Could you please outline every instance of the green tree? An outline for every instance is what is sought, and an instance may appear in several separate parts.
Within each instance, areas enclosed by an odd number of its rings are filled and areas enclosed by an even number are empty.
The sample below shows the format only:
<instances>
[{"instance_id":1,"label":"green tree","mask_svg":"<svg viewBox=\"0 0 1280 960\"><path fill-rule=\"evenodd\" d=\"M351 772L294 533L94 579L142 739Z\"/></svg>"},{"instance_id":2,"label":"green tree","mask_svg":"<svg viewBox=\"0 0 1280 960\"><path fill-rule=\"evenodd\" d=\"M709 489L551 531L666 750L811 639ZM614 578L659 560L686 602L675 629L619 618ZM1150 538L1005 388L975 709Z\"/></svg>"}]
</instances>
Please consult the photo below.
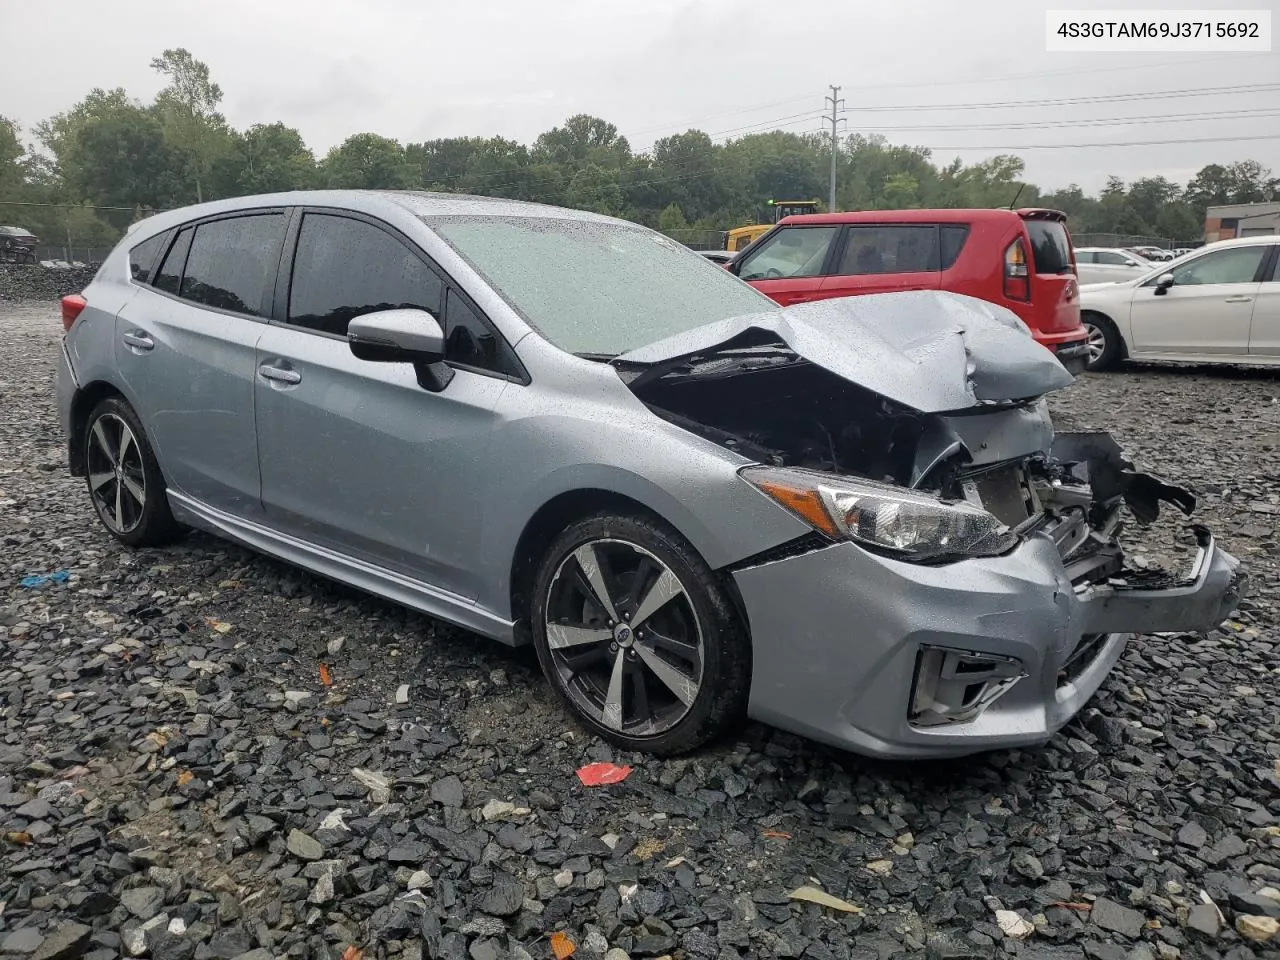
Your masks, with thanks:
<instances>
[{"instance_id":1,"label":"green tree","mask_svg":"<svg viewBox=\"0 0 1280 960\"><path fill-rule=\"evenodd\" d=\"M208 65L196 59L186 48L166 49L161 56L152 60L151 68L169 79L169 84L156 96L155 109L162 120L168 142L185 156L197 203L204 200L204 189L219 158L232 147L230 133L224 117L217 110L223 96L221 88L211 80Z\"/></svg>"},{"instance_id":2,"label":"green tree","mask_svg":"<svg viewBox=\"0 0 1280 960\"><path fill-rule=\"evenodd\" d=\"M371 133L361 133L349 137L340 145L330 150L321 164L321 178L326 185L337 188L380 189L404 189L413 187L416 182L415 170L408 160L403 146L397 141Z\"/></svg>"},{"instance_id":3,"label":"green tree","mask_svg":"<svg viewBox=\"0 0 1280 960\"><path fill-rule=\"evenodd\" d=\"M17 124L0 115L0 196L15 196L25 187L26 173L23 163L25 152L20 140Z\"/></svg>"},{"instance_id":4,"label":"green tree","mask_svg":"<svg viewBox=\"0 0 1280 960\"><path fill-rule=\"evenodd\" d=\"M622 211L624 199L619 170L602 167L593 163L587 163L576 171L566 184L563 202L570 207L610 215L619 215Z\"/></svg>"},{"instance_id":5,"label":"green tree","mask_svg":"<svg viewBox=\"0 0 1280 960\"><path fill-rule=\"evenodd\" d=\"M535 142L532 153L536 162L549 162L579 170L590 164L603 168L619 170L625 168L631 160L631 152L628 140L620 135L616 127L604 120L583 113L569 118L561 125L540 135Z\"/></svg>"},{"instance_id":6,"label":"green tree","mask_svg":"<svg viewBox=\"0 0 1280 960\"><path fill-rule=\"evenodd\" d=\"M675 203L671 203L662 210L658 218L657 229L662 232L678 240L683 240L689 231L689 224L680 206Z\"/></svg>"},{"instance_id":7,"label":"green tree","mask_svg":"<svg viewBox=\"0 0 1280 960\"><path fill-rule=\"evenodd\" d=\"M297 130L278 122L253 126L243 133L233 133L231 149L221 157L215 167L214 180L222 196L233 196L313 188L317 182L317 170L315 158Z\"/></svg>"}]
</instances>

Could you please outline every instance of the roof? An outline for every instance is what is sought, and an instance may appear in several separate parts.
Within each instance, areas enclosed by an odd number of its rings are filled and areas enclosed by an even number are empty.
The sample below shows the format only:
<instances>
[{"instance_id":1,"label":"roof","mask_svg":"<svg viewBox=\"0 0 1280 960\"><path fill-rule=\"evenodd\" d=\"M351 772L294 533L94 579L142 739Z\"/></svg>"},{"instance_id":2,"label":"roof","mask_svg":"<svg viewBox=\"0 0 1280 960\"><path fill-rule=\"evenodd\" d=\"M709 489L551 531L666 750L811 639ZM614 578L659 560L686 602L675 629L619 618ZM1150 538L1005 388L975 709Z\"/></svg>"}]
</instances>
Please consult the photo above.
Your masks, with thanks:
<instances>
[{"instance_id":1,"label":"roof","mask_svg":"<svg viewBox=\"0 0 1280 960\"><path fill-rule=\"evenodd\" d=\"M1269 203L1250 203L1209 206L1206 211L1206 219L1239 218L1280 213L1280 202L1271 202Z\"/></svg>"},{"instance_id":2,"label":"roof","mask_svg":"<svg viewBox=\"0 0 1280 960\"><path fill-rule=\"evenodd\" d=\"M1038 215L1049 213L1059 216L1056 212L1033 209L1015 211L1003 208L942 208L936 209L871 210L797 215L782 218L778 223L789 224L875 223L956 223L995 222L1025 216L1038 219Z\"/></svg>"},{"instance_id":3,"label":"roof","mask_svg":"<svg viewBox=\"0 0 1280 960\"><path fill-rule=\"evenodd\" d=\"M1193 249L1197 252L1211 248L1215 249L1239 246L1248 246L1280 243L1280 234L1265 234L1255 236L1231 238L1210 243Z\"/></svg>"},{"instance_id":4,"label":"roof","mask_svg":"<svg viewBox=\"0 0 1280 960\"><path fill-rule=\"evenodd\" d=\"M312 205L350 209L375 215L396 208L418 217L470 216L483 217L530 217L620 223L624 221L588 212L517 200L448 193L378 190L310 190L245 196L206 202L160 213L132 225L130 232L145 225L146 232L159 231L197 218L243 210L275 207Z\"/></svg>"}]
</instances>

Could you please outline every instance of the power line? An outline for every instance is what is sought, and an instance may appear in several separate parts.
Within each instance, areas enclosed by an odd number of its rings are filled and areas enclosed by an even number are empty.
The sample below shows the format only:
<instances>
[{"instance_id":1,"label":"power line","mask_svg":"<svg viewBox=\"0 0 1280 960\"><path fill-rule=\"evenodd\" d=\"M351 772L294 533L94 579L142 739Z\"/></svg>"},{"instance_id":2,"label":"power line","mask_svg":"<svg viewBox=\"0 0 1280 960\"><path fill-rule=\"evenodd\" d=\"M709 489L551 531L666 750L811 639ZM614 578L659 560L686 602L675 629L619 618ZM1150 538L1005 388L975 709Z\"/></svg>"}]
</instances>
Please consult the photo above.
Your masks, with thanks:
<instances>
[{"instance_id":1,"label":"power line","mask_svg":"<svg viewBox=\"0 0 1280 960\"><path fill-rule=\"evenodd\" d=\"M985 151L996 150L1021 150L1107 148L1143 146L1160 146L1199 143L1218 143L1280 140L1280 133L1232 137L1210 137L1155 140L1049 144L1019 144L948 146L922 145L931 150Z\"/></svg>"},{"instance_id":2,"label":"power line","mask_svg":"<svg viewBox=\"0 0 1280 960\"><path fill-rule=\"evenodd\" d=\"M919 111L966 110L977 109L999 109L1023 107L1070 106L1093 103L1123 102L1137 100L1185 99L1190 97L1232 95L1280 90L1280 82L1265 82L1256 84L1184 89L1180 90L1117 94L1048 99L1038 99L976 103L958 103L918 105L869 106L849 108L856 112Z\"/></svg>"},{"instance_id":3,"label":"power line","mask_svg":"<svg viewBox=\"0 0 1280 960\"><path fill-rule=\"evenodd\" d=\"M1244 110L1207 113L1198 113L1099 118L1094 120L1073 120L1006 122L965 125L932 124L918 125L901 125L891 124L860 128L877 131L932 131L936 130L963 131L1048 128L1108 126L1136 124L1153 124L1176 122L1200 122L1265 117L1280 115L1280 109L1270 108L1254 108Z\"/></svg>"},{"instance_id":4,"label":"power line","mask_svg":"<svg viewBox=\"0 0 1280 960\"><path fill-rule=\"evenodd\" d=\"M72 208L83 207L97 209L133 212L138 208L134 207L111 206L84 204L23 201L0 200L0 204L11 205L47 207Z\"/></svg>"},{"instance_id":5,"label":"power line","mask_svg":"<svg viewBox=\"0 0 1280 960\"><path fill-rule=\"evenodd\" d=\"M978 85L1044 77L1073 76L1103 74L1116 72L1155 69L1174 67L1184 68L1191 65L1229 61L1237 65L1249 56L1232 55L1172 61L1152 64L1129 64L1097 68L1086 68L1004 75L996 77L980 78L911 81L858 86L860 92L942 86L950 87ZM633 135L674 128L689 124L694 124L810 100L813 94L805 94L790 98L736 109L694 119L661 124L631 131ZM1254 58L1270 54L1253 54Z\"/></svg>"}]
</instances>

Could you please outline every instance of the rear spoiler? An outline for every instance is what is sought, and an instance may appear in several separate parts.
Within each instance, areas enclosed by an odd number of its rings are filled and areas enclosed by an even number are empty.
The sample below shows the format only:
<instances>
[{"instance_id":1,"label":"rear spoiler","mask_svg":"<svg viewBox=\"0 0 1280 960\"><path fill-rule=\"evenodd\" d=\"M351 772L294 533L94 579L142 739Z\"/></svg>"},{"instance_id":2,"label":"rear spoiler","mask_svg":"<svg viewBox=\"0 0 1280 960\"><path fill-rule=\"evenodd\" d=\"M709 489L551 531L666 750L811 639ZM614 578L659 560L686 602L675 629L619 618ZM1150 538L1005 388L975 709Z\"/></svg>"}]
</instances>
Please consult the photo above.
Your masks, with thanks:
<instances>
[{"instance_id":1,"label":"rear spoiler","mask_svg":"<svg viewBox=\"0 0 1280 960\"><path fill-rule=\"evenodd\" d=\"M1052 220L1061 222L1065 222L1068 218L1065 212L1047 208L1022 208L1017 211L1018 216L1025 220Z\"/></svg>"}]
</instances>

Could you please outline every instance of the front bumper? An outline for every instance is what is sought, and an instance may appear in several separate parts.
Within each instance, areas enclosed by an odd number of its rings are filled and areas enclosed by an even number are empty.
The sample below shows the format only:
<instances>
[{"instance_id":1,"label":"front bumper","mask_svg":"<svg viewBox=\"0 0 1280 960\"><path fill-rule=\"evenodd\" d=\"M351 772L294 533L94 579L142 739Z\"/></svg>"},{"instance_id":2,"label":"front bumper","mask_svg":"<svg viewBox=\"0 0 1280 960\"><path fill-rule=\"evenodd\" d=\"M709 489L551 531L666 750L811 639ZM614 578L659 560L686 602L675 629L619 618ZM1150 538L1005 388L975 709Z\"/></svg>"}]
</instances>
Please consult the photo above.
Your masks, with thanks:
<instances>
[{"instance_id":1,"label":"front bumper","mask_svg":"<svg viewBox=\"0 0 1280 960\"><path fill-rule=\"evenodd\" d=\"M1036 533L1006 556L968 560L944 566L919 566L872 554L848 542L734 572L753 638L753 678L748 712L758 720L860 753L897 758L943 757L1044 742L1082 708L1117 662L1131 633L1211 629L1235 607L1245 581L1238 562L1199 529L1200 551L1189 578L1165 589L1136 589L1114 585L1072 586L1054 541ZM909 720L918 653L928 645L1020 660L1025 675L975 719L936 726L918 726Z\"/></svg>"}]
</instances>

